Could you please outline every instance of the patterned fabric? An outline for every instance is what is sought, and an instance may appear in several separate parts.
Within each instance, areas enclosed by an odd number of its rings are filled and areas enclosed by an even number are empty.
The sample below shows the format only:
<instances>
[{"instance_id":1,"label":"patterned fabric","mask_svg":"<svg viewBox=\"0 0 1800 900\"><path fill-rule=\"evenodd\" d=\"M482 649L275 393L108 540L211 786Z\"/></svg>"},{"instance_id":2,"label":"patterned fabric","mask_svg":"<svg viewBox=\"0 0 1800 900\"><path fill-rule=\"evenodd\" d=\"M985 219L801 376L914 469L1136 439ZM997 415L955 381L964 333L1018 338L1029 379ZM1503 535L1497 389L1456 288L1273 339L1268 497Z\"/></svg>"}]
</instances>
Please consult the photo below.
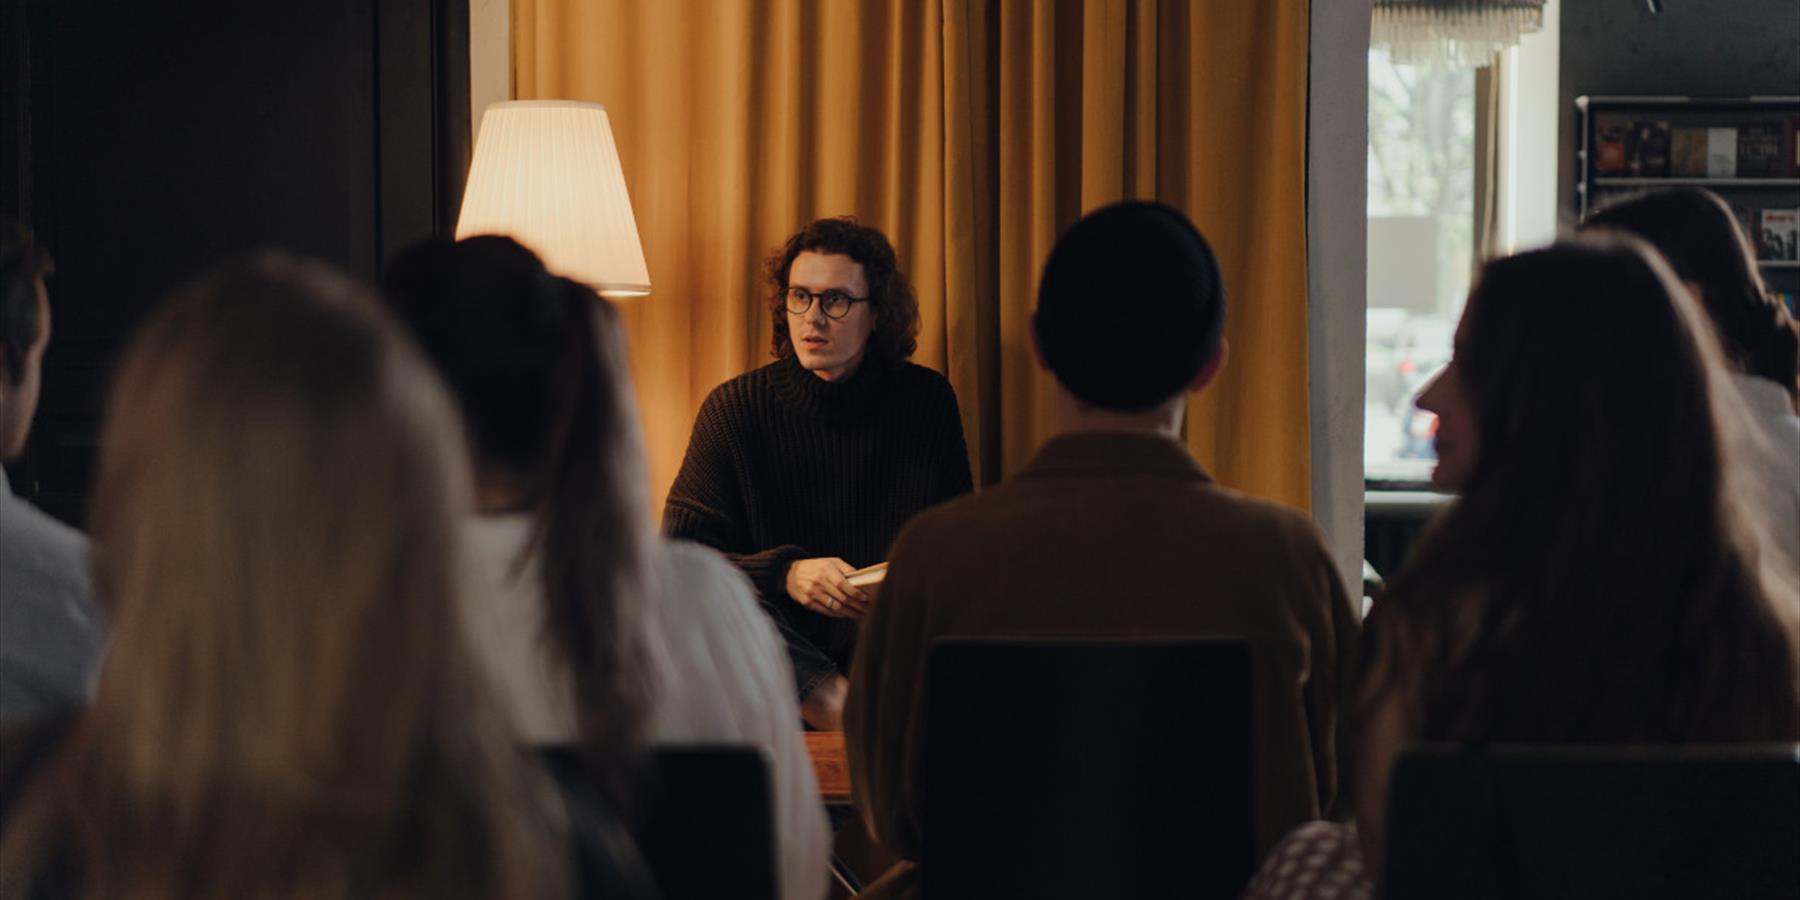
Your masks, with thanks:
<instances>
[{"instance_id":1,"label":"patterned fabric","mask_svg":"<svg viewBox=\"0 0 1800 900\"><path fill-rule=\"evenodd\" d=\"M1365 871L1361 848L1355 825L1316 821L1298 827L1275 846L1243 894L1243 900L1371 900L1375 891Z\"/></svg>"}]
</instances>

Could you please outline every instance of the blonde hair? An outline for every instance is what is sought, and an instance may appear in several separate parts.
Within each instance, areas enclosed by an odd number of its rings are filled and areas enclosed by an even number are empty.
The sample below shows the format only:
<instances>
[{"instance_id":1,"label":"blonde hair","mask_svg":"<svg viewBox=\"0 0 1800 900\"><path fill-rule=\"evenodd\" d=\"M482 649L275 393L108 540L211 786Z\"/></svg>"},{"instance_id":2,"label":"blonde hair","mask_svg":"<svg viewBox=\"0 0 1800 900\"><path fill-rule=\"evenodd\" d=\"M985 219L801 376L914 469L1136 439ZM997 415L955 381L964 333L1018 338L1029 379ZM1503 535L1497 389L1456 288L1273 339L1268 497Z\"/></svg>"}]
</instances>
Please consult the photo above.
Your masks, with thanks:
<instances>
[{"instance_id":1,"label":"blonde hair","mask_svg":"<svg viewBox=\"0 0 1800 900\"><path fill-rule=\"evenodd\" d=\"M566 890L567 846L553 799L508 746L452 619L461 580L456 527L469 507L469 485L451 405L414 350L368 292L322 266L267 254L203 280L173 297L132 343L111 398L93 514L96 583L109 602L114 638L94 703L33 789L0 850L0 888L9 893L66 852L89 897L554 897Z\"/></svg>"}]
</instances>

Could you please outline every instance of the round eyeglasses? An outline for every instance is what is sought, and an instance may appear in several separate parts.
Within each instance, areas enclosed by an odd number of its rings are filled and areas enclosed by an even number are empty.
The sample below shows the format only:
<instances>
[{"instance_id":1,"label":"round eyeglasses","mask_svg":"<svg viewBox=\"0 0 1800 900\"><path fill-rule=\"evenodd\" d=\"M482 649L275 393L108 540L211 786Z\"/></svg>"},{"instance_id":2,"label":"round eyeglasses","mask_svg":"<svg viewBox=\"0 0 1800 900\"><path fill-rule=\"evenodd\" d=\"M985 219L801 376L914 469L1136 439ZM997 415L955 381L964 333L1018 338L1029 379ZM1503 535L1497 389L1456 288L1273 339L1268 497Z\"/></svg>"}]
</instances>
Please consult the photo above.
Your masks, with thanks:
<instances>
[{"instance_id":1,"label":"round eyeglasses","mask_svg":"<svg viewBox=\"0 0 1800 900\"><path fill-rule=\"evenodd\" d=\"M787 311L791 314L801 316L809 312L815 299L820 303L821 309L825 316L833 320L845 318L854 303L867 301L867 297L856 297L836 289L814 292L802 287L792 286L785 291L785 303Z\"/></svg>"}]
</instances>

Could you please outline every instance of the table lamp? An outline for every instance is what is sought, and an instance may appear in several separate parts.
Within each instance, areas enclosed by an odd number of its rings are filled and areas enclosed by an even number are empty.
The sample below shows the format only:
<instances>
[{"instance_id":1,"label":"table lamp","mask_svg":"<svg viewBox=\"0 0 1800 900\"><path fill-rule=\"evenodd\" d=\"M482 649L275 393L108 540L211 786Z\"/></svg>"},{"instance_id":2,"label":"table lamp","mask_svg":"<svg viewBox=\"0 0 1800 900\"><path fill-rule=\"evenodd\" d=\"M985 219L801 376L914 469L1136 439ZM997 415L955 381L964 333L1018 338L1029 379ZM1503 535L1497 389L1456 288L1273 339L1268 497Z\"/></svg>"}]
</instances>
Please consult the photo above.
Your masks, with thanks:
<instances>
[{"instance_id":1,"label":"table lamp","mask_svg":"<svg viewBox=\"0 0 1800 900\"><path fill-rule=\"evenodd\" d=\"M650 292L649 276L607 113L601 105L574 101L538 100L494 103L485 109L456 229L456 239L485 234L508 235L535 252L551 271L588 285L605 297L642 297Z\"/></svg>"}]
</instances>

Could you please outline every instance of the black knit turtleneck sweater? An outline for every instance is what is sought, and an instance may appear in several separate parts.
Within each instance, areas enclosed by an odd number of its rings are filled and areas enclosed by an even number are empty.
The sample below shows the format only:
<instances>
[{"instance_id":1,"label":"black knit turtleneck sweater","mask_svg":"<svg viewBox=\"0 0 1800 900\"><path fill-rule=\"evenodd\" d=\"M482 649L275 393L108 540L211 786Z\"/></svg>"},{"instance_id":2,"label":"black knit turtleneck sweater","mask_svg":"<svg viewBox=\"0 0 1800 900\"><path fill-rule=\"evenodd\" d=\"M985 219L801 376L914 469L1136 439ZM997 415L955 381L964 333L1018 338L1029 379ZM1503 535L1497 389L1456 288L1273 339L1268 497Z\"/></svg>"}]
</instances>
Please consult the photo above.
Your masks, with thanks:
<instances>
[{"instance_id":1,"label":"black knit turtleneck sweater","mask_svg":"<svg viewBox=\"0 0 1800 900\"><path fill-rule=\"evenodd\" d=\"M802 607L786 593L786 575L794 560L839 556L857 569L882 561L904 522L928 507L971 490L972 481L956 399L948 380L933 370L907 362L887 367L870 359L842 382L826 382L787 357L722 384L710 394L699 411L683 465L668 497L663 526L670 536L699 542L721 551L747 574L790 649L801 699L832 674L848 670L858 630L855 620L824 616Z\"/></svg>"}]
</instances>

